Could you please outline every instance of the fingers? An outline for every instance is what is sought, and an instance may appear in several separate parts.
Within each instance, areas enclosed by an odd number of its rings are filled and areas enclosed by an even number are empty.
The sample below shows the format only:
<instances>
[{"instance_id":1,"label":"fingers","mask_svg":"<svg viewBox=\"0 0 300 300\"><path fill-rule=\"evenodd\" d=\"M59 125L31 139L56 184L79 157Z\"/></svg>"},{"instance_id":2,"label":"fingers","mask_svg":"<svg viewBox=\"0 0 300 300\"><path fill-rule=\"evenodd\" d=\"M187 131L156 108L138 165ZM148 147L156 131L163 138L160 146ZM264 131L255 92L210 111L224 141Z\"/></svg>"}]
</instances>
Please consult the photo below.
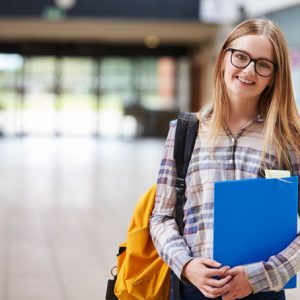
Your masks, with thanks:
<instances>
[{"instance_id":1,"label":"fingers","mask_svg":"<svg viewBox=\"0 0 300 300\"><path fill-rule=\"evenodd\" d=\"M206 283L211 286L214 287L222 288L220 287L222 287L229 282L232 278L232 276L230 275L227 276L219 280L211 278L208 279Z\"/></svg>"},{"instance_id":2,"label":"fingers","mask_svg":"<svg viewBox=\"0 0 300 300\"><path fill-rule=\"evenodd\" d=\"M207 279L201 290L203 294L207 297L211 298L215 298L221 296L226 293L228 293L230 289L230 285L227 283L231 280L232 276L228 276L219 280L211 278Z\"/></svg>"},{"instance_id":3,"label":"fingers","mask_svg":"<svg viewBox=\"0 0 300 300\"><path fill-rule=\"evenodd\" d=\"M231 300L238 299L238 296L233 293L228 292L228 293L223 294L222 296L222 300Z\"/></svg>"},{"instance_id":4,"label":"fingers","mask_svg":"<svg viewBox=\"0 0 300 300\"><path fill-rule=\"evenodd\" d=\"M227 284L226 283L223 287L219 288L215 288L211 286L207 285L204 285L201 291L202 291L205 296L211 298L215 298L221 296L225 294L230 290L230 286Z\"/></svg>"},{"instance_id":5,"label":"fingers","mask_svg":"<svg viewBox=\"0 0 300 300\"><path fill-rule=\"evenodd\" d=\"M237 285L232 285L233 280L240 276L232 275L233 274L238 274L242 272L237 268L234 268L231 274L230 269L228 266L223 266L218 262L212 259L200 258L195 258L188 262L185 266L182 272L183 276L201 291L206 297L211 298L216 298L220 296L225 297L225 300L232 300L233 288Z\"/></svg>"},{"instance_id":6,"label":"fingers","mask_svg":"<svg viewBox=\"0 0 300 300\"><path fill-rule=\"evenodd\" d=\"M231 276L237 275L243 272L244 272L244 271L243 267L239 266L237 267L233 267L235 268L229 269L230 270L226 271L226 275L233 275Z\"/></svg>"},{"instance_id":7,"label":"fingers","mask_svg":"<svg viewBox=\"0 0 300 300\"><path fill-rule=\"evenodd\" d=\"M218 290L208 286L204 286L201 290L201 291L205 297L210 298L216 298L222 295L223 294L220 294Z\"/></svg>"},{"instance_id":8,"label":"fingers","mask_svg":"<svg viewBox=\"0 0 300 300\"><path fill-rule=\"evenodd\" d=\"M215 269L209 269L207 272L207 276L212 277L216 276L217 277L223 277L228 274L228 275L232 275L228 273L230 269L228 266L223 266L223 267Z\"/></svg>"},{"instance_id":9,"label":"fingers","mask_svg":"<svg viewBox=\"0 0 300 300\"><path fill-rule=\"evenodd\" d=\"M201 263L207 266L217 268L221 267L221 263L218 262L212 259L204 258L202 260L201 258Z\"/></svg>"}]
</instances>

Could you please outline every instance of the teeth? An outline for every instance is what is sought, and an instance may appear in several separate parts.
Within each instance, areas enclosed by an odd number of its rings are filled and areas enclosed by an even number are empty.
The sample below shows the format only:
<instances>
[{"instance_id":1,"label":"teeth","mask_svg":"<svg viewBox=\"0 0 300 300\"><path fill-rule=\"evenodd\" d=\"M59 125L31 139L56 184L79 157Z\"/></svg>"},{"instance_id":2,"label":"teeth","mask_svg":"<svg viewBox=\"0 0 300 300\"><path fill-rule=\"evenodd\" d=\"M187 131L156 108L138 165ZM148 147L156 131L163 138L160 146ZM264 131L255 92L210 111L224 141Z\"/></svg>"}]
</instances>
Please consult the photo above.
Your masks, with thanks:
<instances>
[{"instance_id":1,"label":"teeth","mask_svg":"<svg viewBox=\"0 0 300 300\"><path fill-rule=\"evenodd\" d=\"M244 82L242 83L253 84L254 82L241 77L238 77L240 81Z\"/></svg>"}]
</instances>

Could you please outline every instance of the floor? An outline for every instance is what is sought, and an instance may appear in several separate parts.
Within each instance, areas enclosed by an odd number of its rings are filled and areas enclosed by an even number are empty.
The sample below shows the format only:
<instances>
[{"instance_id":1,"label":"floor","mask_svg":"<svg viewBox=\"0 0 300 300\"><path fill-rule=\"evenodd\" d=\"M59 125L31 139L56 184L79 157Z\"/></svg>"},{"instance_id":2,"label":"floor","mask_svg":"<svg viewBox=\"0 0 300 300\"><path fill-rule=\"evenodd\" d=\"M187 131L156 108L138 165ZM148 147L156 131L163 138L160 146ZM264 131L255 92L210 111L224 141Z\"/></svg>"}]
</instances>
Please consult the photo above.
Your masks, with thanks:
<instances>
[{"instance_id":1,"label":"floor","mask_svg":"<svg viewBox=\"0 0 300 300\"><path fill-rule=\"evenodd\" d=\"M110 269L115 263L115 256L119 243L124 240L131 213L138 197L155 181L162 153L163 141L151 139L132 141L103 140L86 138L62 138L27 137L23 138L2 138L0 142L0 300L105 300L106 279L110 278ZM300 288L288 292L288 300L300 299Z\"/></svg>"}]
</instances>

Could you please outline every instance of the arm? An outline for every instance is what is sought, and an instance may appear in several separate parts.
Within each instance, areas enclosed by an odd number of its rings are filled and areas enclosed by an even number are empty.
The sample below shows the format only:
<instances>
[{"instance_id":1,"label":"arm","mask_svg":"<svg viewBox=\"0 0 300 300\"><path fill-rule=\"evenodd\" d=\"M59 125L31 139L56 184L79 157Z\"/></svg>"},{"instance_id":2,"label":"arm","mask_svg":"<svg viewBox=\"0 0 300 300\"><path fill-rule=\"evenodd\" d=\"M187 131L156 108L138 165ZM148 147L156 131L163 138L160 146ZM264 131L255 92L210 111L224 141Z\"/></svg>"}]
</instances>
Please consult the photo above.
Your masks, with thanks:
<instances>
[{"instance_id":1,"label":"arm","mask_svg":"<svg viewBox=\"0 0 300 300\"><path fill-rule=\"evenodd\" d=\"M300 237L299 234L296 238L288 247L278 254L273 256L266 262L259 262L251 264L244 266L247 276L252 287L254 292L258 292L262 290L270 290L277 291L283 288L290 278L292 278L300 269Z\"/></svg>"},{"instance_id":2,"label":"arm","mask_svg":"<svg viewBox=\"0 0 300 300\"><path fill-rule=\"evenodd\" d=\"M280 291L286 284L300 269L300 236L299 233L291 244L277 255L271 256L267 262L262 261L242 266L236 267L226 272L226 275L231 275L233 279L229 282L229 292L223 296L223 300L231 300L244 297L252 292L256 293L262 291Z\"/></svg>"},{"instance_id":3,"label":"arm","mask_svg":"<svg viewBox=\"0 0 300 300\"><path fill-rule=\"evenodd\" d=\"M183 267L186 263L192 259L190 251L183 237L179 234L177 225L174 218L174 213L176 198L176 191L175 187L176 179L176 165L173 156L176 126L176 122L170 122L170 129L165 143L163 156L157 181L157 185L155 205L150 220L150 232L154 244L160 256L172 269L176 275L180 278Z\"/></svg>"},{"instance_id":4,"label":"arm","mask_svg":"<svg viewBox=\"0 0 300 300\"><path fill-rule=\"evenodd\" d=\"M176 191L175 187L176 179L176 165L173 156L176 126L176 122L171 122L168 136L165 144L163 157L158 177L155 204L150 220L150 232L154 244L160 256L172 269L178 278L186 279L192 283L206 296L211 298L215 298L227 292L228 288L227 282L231 279L231 275L224 276L225 272L230 268L226 267L220 267L222 265L211 259L201 258L193 258L188 246L183 238L179 233L178 227L174 218L174 214L176 199ZM215 275L221 277L220 279L214 279Z\"/></svg>"},{"instance_id":5,"label":"arm","mask_svg":"<svg viewBox=\"0 0 300 300\"><path fill-rule=\"evenodd\" d=\"M242 266L239 266L227 271L225 275L231 275L232 279L229 283L229 292L223 296L223 300L231 300L244 297L252 292L256 293L262 291L278 291L282 289L289 280L291 278L300 270L300 236L298 235L294 241L285 249L277 255L271 256L267 262L258 262Z\"/></svg>"}]
</instances>

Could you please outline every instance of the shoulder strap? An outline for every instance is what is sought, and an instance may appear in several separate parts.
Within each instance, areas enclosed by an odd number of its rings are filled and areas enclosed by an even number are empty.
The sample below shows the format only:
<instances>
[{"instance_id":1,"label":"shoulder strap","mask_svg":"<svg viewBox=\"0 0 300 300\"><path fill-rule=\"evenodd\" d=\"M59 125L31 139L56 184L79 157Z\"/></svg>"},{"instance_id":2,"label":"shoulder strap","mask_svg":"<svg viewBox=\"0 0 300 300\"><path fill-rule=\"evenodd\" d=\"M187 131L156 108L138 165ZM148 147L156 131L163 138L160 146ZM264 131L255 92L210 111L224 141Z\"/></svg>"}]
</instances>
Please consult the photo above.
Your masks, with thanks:
<instances>
[{"instance_id":1,"label":"shoulder strap","mask_svg":"<svg viewBox=\"0 0 300 300\"><path fill-rule=\"evenodd\" d=\"M183 207L186 201L185 194L185 187L186 189L185 179L193 150L197 134L198 134L199 121L195 113L189 113L183 112L178 115L175 137L174 154L174 158L176 162L177 177L176 180L176 194L175 215L175 219L177 223L180 235L181 234L182 236L184 227L183 222ZM174 300L180 300L180 280L174 275L173 271L171 277L173 289L171 293Z\"/></svg>"},{"instance_id":2,"label":"shoulder strap","mask_svg":"<svg viewBox=\"0 0 300 300\"><path fill-rule=\"evenodd\" d=\"M186 175L189 163L193 150L196 137L198 132L199 122L197 115L194 113L181 112L178 117L176 131L175 135L174 158L176 162L177 177L184 179Z\"/></svg>"},{"instance_id":3,"label":"shoulder strap","mask_svg":"<svg viewBox=\"0 0 300 300\"><path fill-rule=\"evenodd\" d=\"M175 137L174 154L174 158L176 162L177 175L176 184L176 196L175 215L175 219L178 225L179 231L182 236L183 232L183 206L186 200L185 197L185 179L193 150L197 133L198 135L199 119L195 113L189 113L183 112L178 115Z\"/></svg>"}]
</instances>

